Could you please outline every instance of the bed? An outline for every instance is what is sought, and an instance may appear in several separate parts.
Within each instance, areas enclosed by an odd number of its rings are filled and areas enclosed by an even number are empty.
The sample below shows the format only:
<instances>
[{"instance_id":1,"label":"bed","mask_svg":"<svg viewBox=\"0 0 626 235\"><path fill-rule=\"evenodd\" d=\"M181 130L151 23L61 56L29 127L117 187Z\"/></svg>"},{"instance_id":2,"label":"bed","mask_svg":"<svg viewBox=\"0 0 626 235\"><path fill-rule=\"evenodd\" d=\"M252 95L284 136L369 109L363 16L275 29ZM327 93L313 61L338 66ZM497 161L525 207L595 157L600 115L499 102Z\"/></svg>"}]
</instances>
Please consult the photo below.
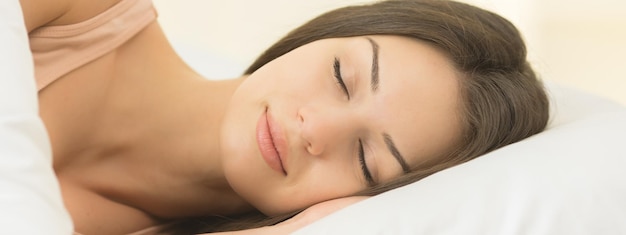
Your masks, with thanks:
<instances>
[{"instance_id":1,"label":"bed","mask_svg":"<svg viewBox=\"0 0 626 235\"><path fill-rule=\"evenodd\" d=\"M330 215L296 232L296 234L540 234L626 234L626 140L626 108L616 103L557 84L546 82L552 106L550 123L547 130L530 138L497 150L470 162L438 173L412 184L357 203ZM72 222L62 203L59 187L52 169L50 143L37 111L37 97L26 33L17 1L0 1L0 102L0 234L72 234ZM176 43L176 50L199 72L209 77L226 77L240 73L242 66L222 59L219 55L200 53L183 43Z\"/></svg>"}]
</instances>

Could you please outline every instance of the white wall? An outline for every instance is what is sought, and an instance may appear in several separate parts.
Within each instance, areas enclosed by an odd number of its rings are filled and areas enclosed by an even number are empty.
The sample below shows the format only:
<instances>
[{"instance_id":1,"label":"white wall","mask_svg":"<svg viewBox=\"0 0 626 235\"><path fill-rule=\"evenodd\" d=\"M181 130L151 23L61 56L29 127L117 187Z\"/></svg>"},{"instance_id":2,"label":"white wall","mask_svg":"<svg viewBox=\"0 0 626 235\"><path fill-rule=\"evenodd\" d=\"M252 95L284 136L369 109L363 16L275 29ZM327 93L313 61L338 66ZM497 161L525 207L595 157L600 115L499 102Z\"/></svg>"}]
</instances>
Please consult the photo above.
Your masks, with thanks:
<instances>
[{"instance_id":1,"label":"white wall","mask_svg":"<svg viewBox=\"0 0 626 235\"><path fill-rule=\"evenodd\" d=\"M626 13L626 1L616 0L598 0L590 1L568 0L464 0L497 12L509 19L518 26L525 36L529 49L529 58L544 79L555 81L579 88L626 104ZM268 0L261 1L245 0L177 0L153 0L159 13L159 19L170 39L185 43L231 59L243 65L247 65L260 53L285 33L317 15L328 10L346 5L373 2L373 0Z\"/></svg>"},{"instance_id":2,"label":"white wall","mask_svg":"<svg viewBox=\"0 0 626 235\"><path fill-rule=\"evenodd\" d=\"M538 64L546 78L570 84L626 104L626 1L618 0L571 1L563 0L545 0L535 8L539 16L537 28L537 33L540 37L539 43L535 49L540 52L541 60Z\"/></svg>"}]
</instances>

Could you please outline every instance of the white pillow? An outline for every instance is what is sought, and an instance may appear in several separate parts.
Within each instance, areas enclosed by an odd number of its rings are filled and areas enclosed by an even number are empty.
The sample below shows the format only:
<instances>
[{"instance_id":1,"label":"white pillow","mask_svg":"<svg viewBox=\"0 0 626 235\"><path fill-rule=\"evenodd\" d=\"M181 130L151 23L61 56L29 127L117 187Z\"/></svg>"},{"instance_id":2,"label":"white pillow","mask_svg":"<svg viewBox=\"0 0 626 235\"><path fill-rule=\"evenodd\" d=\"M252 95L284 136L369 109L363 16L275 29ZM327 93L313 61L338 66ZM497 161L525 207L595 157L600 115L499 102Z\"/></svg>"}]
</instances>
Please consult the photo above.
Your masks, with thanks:
<instances>
[{"instance_id":1,"label":"white pillow","mask_svg":"<svg viewBox=\"0 0 626 235\"><path fill-rule=\"evenodd\" d=\"M626 234L626 151L624 139L626 135L626 108L606 100L556 85L549 84L553 118L547 130L520 142L505 147L462 165L438 173L412 184L363 201L322 219L295 234L468 234L473 235L496 234Z\"/></svg>"},{"instance_id":2,"label":"white pillow","mask_svg":"<svg viewBox=\"0 0 626 235\"><path fill-rule=\"evenodd\" d=\"M73 230L71 220L62 202L59 186L53 171L50 145L46 131L41 120L38 115L37 92L35 86L33 63L30 52L27 35L22 16L21 7L18 0L2 0L0 4L0 182L0 234L71 234Z\"/></svg>"}]
</instances>

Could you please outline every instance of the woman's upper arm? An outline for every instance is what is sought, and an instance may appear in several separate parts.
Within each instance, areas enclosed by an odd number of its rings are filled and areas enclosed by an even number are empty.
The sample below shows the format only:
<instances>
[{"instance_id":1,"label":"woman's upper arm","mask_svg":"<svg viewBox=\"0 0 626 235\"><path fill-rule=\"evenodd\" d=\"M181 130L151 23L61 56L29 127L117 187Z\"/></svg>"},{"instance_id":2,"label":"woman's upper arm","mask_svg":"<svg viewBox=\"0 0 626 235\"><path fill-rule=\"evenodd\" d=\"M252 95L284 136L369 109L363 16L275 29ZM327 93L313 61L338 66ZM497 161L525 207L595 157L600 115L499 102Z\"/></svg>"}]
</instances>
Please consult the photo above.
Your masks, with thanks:
<instances>
[{"instance_id":1,"label":"woman's upper arm","mask_svg":"<svg viewBox=\"0 0 626 235\"><path fill-rule=\"evenodd\" d=\"M39 27L47 24L62 16L66 12L68 11L70 5L73 0L57 0L53 1L47 0L20 0L20 2L27 30L30 32L35 29Z\"/></svg>"}]
</instances>

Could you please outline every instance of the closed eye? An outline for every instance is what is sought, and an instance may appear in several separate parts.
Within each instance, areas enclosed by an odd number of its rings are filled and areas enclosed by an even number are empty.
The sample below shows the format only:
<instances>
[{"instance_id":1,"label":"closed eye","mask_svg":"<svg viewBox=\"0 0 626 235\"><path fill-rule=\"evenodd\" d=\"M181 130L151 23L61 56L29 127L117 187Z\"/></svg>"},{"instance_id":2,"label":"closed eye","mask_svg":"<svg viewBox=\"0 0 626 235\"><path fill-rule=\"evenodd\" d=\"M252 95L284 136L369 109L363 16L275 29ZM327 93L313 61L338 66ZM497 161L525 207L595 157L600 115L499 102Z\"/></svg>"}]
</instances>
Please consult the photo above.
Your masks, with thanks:
<instances>
[{"instance_id":1,"label":"closed eye","mask_svg":"<svg viewBox=\"0 0 626 235\"><path fill-rule=\"evenodd\" d=\"M365 161L365 156L362 142L359 138L358 144L359 142L359 148L358 152L360 165L363 172L365 178L368 184L368 185L373 186L375 183L371 173L369 170Z\"/></svg>"},{"instance_id":2,"label":"closed eye","mask_svg":"<svg viewBox=\"0 0 626 235\"><path fill-rule=\"evenodd\" d=\"M350 99L350 95L346 85L342 77L341 72L340 62L338 58L336 57L335 56L333 65L334 71L334 75L338 83L343 91L346 95L348 99L349 101Z\"/></svg>"},{"instance_id":3,"label":"closed eye","mask_svg":"<svg viewBox=\"0 0 626 235\"><path fill-rule=\"evenodd\" d=\"M373 186L375 183L371 173L368 168L366 163L363 145L360 138L358 141L358 155L360 166L366 181L367 181L368 185ZM341 65L339 59L335 56L333 66L334 71L334 75L340 87L347 97L350 101L350 95L347 87L342 77L341 72Z\"/></svg>"}]
</instances>

